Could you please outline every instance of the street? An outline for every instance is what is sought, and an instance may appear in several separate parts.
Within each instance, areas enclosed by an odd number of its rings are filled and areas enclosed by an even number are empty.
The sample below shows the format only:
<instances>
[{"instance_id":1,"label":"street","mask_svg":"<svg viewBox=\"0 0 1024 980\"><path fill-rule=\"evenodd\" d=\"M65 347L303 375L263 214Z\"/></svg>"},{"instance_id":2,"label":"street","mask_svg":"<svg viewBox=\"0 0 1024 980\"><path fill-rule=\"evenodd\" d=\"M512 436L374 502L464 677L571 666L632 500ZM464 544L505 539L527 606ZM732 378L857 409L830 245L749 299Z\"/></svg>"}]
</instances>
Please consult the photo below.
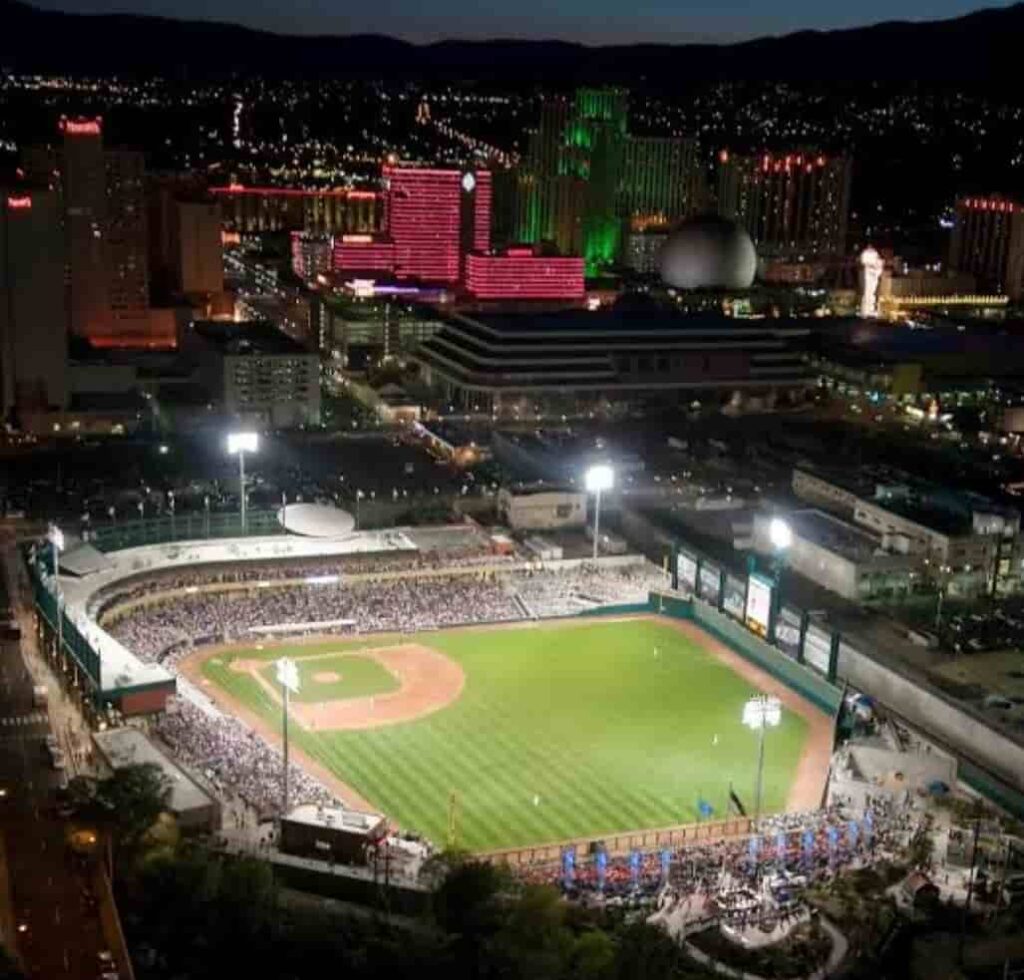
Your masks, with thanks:
<instances>
[{"instance_id":1,"label":"street","mask_svg":"<svg viewBox=\"0 0 1024 980\"><path fill-rule=\"evenodd\" d=\"M59 772L53 768L43 740L51 731L48 712L33 706L32 681L18 641L1 641L0 646L0 829L6 854L7 882L0 881L0 889L6 888L8 894L0 897L0 906L10 901L10 916L16 925L16 944L25 972L30 978L96 980L101 972L97 954L108 947L101 930L97 903L83 875L75 867L65 843L65 824L54 812L54 794L59 782Z\"/></svg>"}]
</instances>

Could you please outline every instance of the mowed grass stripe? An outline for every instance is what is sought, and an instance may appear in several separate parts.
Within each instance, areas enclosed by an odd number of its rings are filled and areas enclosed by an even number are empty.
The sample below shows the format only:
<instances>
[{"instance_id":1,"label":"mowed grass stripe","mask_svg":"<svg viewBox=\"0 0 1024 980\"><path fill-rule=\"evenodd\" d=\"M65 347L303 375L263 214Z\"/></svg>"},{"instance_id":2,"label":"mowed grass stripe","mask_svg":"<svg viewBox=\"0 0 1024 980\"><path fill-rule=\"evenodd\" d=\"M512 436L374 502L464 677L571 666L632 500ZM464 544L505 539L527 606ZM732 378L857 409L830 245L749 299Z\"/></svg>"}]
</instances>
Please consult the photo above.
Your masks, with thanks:
<instances>
[{"instance_id":1,"label":"mowed grass stripe","mask_svg":"<svg viewBox=\"0 0 1024 980\"><path fill-rule=\"evenodd\" d=\"M711 801L722 817L730 779L745 800L752 795L757 740L740 725L739 715L750 686L686 636L657 621L595 621L513 629L432 631L415 637L363 637L235 654L264 661L285 654L302 659L329 651L417 642L448 655L462 665L468 679L462 697L444 710L406 724L362 731L299 733L297 743L401 826L419 830L441 843L446 833L450 793L458 793L460 844L472 848L492 848L665 825L695 818L698 797ZM783 805L806 734L806 723L787 712L782 726L769 734L765 784L767 809ZM203 671L279 729L281 708L251 679L207 662Z\"/></svg>"}]
</instances>

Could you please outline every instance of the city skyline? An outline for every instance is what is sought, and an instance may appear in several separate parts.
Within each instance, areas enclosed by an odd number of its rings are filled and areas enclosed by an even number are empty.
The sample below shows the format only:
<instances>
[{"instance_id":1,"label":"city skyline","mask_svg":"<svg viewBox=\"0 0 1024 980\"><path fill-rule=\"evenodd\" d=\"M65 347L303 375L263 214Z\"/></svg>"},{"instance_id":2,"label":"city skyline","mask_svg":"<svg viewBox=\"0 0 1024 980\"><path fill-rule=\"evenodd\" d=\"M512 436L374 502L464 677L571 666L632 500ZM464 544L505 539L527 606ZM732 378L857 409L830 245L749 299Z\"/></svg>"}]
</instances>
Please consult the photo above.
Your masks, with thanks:
<instances>
[{"instance_id":1,"label":"city skyline","mask_svg":"<svg viewBox=\"0 0 1024 980\"><path fill-rule=\"evenodd\" d=\"M379 34L423 44L444 40L558 40L596 46L642 43L681 44L701 43L726 45L766 37L776 37L803 31L836 31L895 21L930 21L954 18L982 10L1015 6L1010 2L977 3L970 0L941 0L937 3L907 0L896 7L878 0L868 0L854 8L823 7L808 0L791 0L752 12L741 0L713 3L700 0L681 6L654 0L632 8L627 18L606 0L563 0L556 11L537 1L516 7L514 13L487 11L484 15L470 0L449 0L426 16L409 0L392 0L353 12L333 10L326 0L303 0L287 10L226 0L213 5L193 0L175 4L167 0L39 0L34 7L80 14L130 14L227 23L273 33L303 35Z\"/></svg>"}]
</instances>

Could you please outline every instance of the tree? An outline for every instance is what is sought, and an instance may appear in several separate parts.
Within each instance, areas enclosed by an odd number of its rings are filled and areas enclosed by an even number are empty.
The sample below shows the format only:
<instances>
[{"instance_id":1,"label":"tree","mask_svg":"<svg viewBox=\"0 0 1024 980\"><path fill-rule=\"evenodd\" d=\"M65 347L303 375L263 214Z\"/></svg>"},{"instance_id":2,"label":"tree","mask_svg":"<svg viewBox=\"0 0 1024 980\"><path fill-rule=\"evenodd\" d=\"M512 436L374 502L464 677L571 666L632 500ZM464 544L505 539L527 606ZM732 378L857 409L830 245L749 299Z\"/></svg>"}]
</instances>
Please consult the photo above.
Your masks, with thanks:
<instances>
[{"instance_id":1,"label":"tree","mask_svg":"<svg viewBox=\"0 0 1024 980\"><path fill-rule=\"evenodd\" d=\"M112 833L118 844L131 848L139 844L168 806L171 793L171 783L156 764L147 763L120 768L106 779L92 781L92 796L82 815L89 814Z\"/></svg>"},{"instance_id":2,"label":"tree","mask_svg":"<svg viewBox=\"0 0 1024 980\"><path fill-rule=\"evenodd\" d=\"M456 859L434 895L434 917L439 927L451 935L483 938L494 934L501 927L502 915L498 897L505 882L504 876L494 865L484 862Z\"/></svg>"}]
</instances>

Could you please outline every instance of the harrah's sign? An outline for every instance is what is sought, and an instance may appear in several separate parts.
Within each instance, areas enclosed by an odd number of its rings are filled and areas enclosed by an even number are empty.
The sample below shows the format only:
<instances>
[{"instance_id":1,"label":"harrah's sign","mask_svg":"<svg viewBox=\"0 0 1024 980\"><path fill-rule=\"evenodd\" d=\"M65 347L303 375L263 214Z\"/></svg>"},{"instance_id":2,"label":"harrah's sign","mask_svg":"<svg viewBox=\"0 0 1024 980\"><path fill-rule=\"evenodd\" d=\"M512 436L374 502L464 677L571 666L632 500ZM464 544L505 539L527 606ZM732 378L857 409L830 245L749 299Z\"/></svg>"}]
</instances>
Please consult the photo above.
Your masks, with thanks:
<instances>
[{"instance_id":1,"label":"harrah's sign","mask_svg":"<svg viewBox=\"0 0 1024 980\"><path fill-rule=\"evenodd\" d=\"M97 136L101 134L101 118L87 120L78 120L62 119L60 125L61 130L68 135L93 135Z\"/></svg>"}]
</instances>

